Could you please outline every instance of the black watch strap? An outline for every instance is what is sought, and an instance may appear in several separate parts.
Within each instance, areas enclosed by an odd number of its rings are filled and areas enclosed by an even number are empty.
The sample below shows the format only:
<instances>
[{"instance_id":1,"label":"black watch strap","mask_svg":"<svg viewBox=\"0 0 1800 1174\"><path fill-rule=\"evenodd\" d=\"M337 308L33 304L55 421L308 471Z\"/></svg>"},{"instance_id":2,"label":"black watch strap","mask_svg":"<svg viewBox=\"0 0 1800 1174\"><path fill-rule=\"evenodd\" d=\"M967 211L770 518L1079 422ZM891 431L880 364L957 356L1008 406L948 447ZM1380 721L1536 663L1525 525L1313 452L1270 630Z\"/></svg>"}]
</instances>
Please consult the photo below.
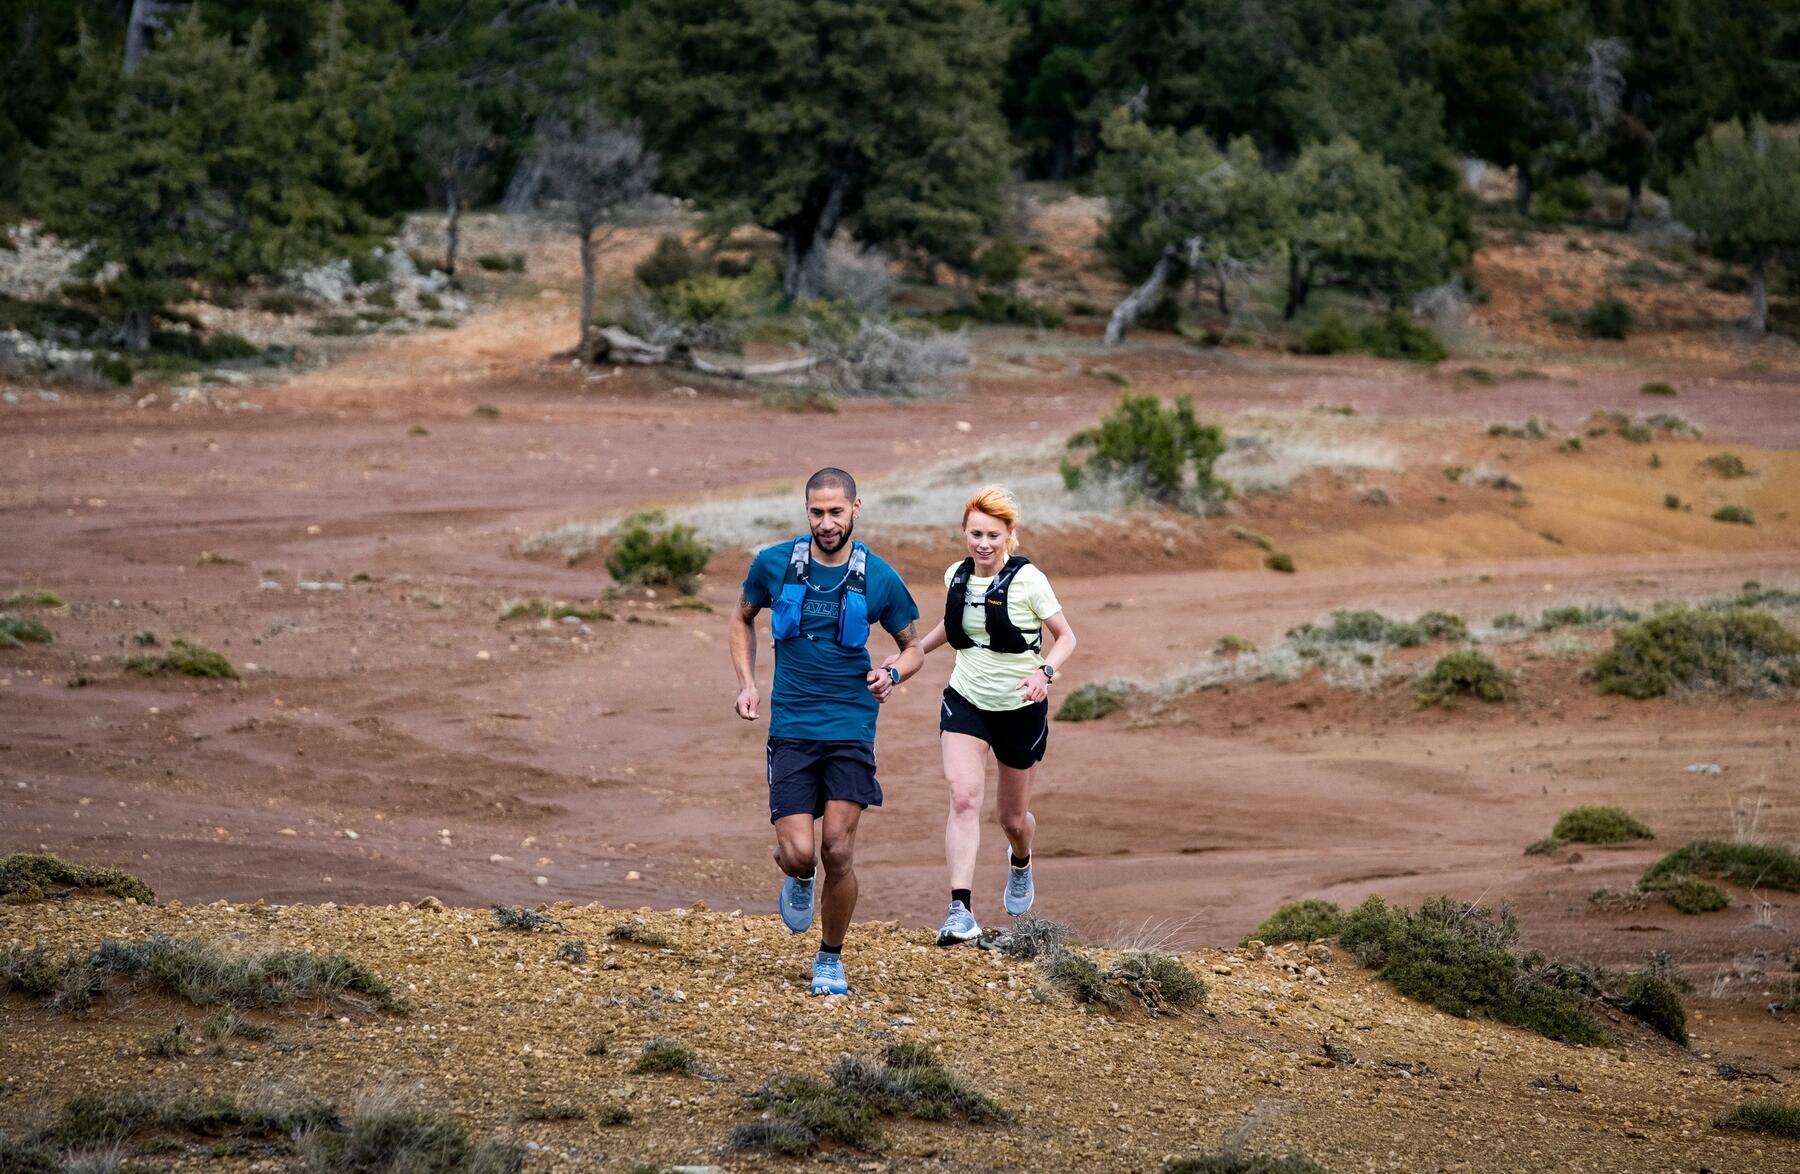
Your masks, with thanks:
<instances>
[{"instance_id":1,"label":"black watch strap","mask_svg":"<svg viewBox=\"0 0 1800 1174\"><path fill-rule=\"evenodd\" d=\"M1053 682L1056 672L1054 666L1046 662L1038 666L1045 676L1047 682Z\"/></svg>"}]
</instances>

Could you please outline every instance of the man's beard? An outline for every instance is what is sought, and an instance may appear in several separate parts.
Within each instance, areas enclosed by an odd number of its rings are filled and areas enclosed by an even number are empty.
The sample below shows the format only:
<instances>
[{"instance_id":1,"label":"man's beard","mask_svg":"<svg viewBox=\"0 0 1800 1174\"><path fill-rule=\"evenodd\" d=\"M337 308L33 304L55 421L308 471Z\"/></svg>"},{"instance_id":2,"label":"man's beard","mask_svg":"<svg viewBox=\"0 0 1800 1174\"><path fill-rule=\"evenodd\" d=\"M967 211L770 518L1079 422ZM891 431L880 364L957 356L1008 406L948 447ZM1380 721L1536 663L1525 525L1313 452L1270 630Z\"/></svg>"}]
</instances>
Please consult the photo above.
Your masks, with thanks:
<instances>
[{"instance_id":1,"label":"man's beard","mask_svg":"<svg viewBox=\"0 0 1800 1174\"><path fill-rule=\"evenodd\" d=\"M853 517L844 527L835 544L829 544L814 530L813 535L814 541L827 553L835 554L851 541L854 531L855 521Z\"/></svg>"}]
</instances>

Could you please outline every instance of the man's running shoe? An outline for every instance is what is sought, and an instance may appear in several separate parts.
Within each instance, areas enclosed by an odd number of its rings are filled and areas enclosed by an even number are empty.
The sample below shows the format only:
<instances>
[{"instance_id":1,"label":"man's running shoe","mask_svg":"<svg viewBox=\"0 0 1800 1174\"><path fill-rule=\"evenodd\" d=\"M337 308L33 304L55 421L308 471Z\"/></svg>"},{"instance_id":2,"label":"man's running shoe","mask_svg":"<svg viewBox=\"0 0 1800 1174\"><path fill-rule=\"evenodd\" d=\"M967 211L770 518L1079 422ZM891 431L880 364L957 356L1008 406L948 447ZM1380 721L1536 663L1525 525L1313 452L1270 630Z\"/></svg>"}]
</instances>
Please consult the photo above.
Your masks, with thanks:
<instances>
[{"instance_id":1,"label":"man's running shoe","mask_svg":"<svg viewBox=\"0 0 1800 1174\"><path fill-rule=\"evenodd\" d=\"M1023 915L1031 909L1034 902L1035 892L1032 876L1032 866L1029 861L1024 867L1009 867L1009 873L1003 900L1004 908L1009 915L1016 917Z\"/></svg>"},{"instance_id":2,"label":"man's running shoe","mask_svg":"<svg viewBox=\"0 0 1800 1174\"><path fill-rule=\"evenodd\" d=\"M810 995L848 995L849 989L840 955L821 952L816 955L813 965Z\"/></svg>"},{"instance_id":3,"label":"man's running shoe","mask_svg":"<svg viewBox=\"0 0 1800 1174\"><path fill-rule=\"evenodd\" d=\"M795 934L804 932L811 926L814 914L814 903L813 898L814 878L810 877L803 879L785 876L778 900L778 908L785 925Z\"/></svg>"},{"instance_id":4,"label":"man's running shoe","mask_svg":"<svg viewBox=\"0 0 1800 1174\"><path fill-rule=\"evenodd\" d=\"M938 946L950 946L980 938L981 930L971 911L960 900L952 900L949 904L946 920L938 931L936 942Z\"/></svg>"}]
</instances>

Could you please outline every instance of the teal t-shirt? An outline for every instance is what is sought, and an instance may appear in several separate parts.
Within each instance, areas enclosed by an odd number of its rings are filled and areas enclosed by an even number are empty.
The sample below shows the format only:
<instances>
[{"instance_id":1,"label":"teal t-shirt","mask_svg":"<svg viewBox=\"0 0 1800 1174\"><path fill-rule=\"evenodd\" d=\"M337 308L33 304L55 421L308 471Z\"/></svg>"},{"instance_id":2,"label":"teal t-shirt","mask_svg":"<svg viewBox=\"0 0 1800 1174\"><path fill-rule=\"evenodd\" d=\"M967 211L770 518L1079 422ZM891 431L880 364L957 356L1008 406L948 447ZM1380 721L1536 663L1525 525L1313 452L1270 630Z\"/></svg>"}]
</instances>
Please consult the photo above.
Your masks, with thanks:
<instances>
[{"instance_id":1,"label":"teal t-shirt","mask_svg":"<svg viewBox=\"0 0 1800 1174\"><path fill-rule=\"evenodd\" d=\"M822 567L816 560L808 563L809 588L802 609L800 637L776 643L769 737L812 740L874 742L879 705L868 691L866 678L872 663L866 648L847 649L836 641L838 615L848 564ZM865 593L870 624L897 634L919 618L918 609L898 573L871 552L865 566ZM793 539L762 549L753 560L741 590L746 603L768 609L782 588Z\"/></svg>"}]
</instances>

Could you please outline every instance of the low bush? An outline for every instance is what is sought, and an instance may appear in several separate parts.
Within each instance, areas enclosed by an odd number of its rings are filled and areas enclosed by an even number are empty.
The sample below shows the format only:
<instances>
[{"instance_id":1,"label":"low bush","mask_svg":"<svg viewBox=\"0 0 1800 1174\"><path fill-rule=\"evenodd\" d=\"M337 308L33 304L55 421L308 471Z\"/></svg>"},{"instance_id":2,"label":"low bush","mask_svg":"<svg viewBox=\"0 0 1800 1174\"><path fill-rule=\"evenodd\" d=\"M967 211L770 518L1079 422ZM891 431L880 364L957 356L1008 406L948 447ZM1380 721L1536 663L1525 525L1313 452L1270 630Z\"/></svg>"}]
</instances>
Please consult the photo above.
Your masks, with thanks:
<instances>
[{"instance_id":1,"label":"low bush","mask_svg":"<svg viewBox=\"0 0 1800 1174\"><path fill-rule=\"evenodd\" d=\"M671 585L685 593L692 593L696 577L704 571L713 549L697 537L693 528L683 524L663 525L662 514L636 514L625 521L615 536L606 564L609 574L620 584Z\"/></svg>"},{"instance_id":2,"label":"low bush","mask_svg":"<svg viewBox=\"0 0 1800 1174\"><path fill-rule=\"evenodd\" d=\"M1590 673L1600 692L1642 699L1673 694L1715 693L1752 696L1780 695L1800 686L1800 639L1767 611L1756 608L1733 607L1718 611L1676 605L1614 630L1614 644L1595 660Z\"/></svg>"},{"instance_id":3,"label":"low bush","mask_svg":"<svg viewBox=\"0 0 1800 1174\"><path fill-rule=\"evenodd\" d=\"M1064 479L1077 488L1090 477L1119 482L1131 493L1161 504L1201 510L1230 496L1230 484L1213 476L1214 463L1225 451L1224 433L1217 425L1199 423L1189 396L1178 397L1173 407L1166 407L1154 396L1124 393L1114 411L1095 427L1072 436L1068 447L1089 453L1085 466L1065 465Z\"/></svg>"},{"instance_id":4,"label":"low bush","mask_svg":"<svg viewBox=\"0 0 1800 1174\"><path fill-rule=\"evenodd\" d=\"M14 613L0 613L0 648L19 648L25 643L49 643L54 641L54 633L41 621Z\"/></svg>"},{"instance_id":5,"label":"low bush","mask_svg":"<svg viewBox=\"0 0 1800 1174\"><path fill-rule=\"evenodd\" d=\"M665 234L660 238L650 255L635 268L634 275L640 284L653 291L666 289L704 272L703 261L689 249L677 234Z\"/></svg>"},{"instance_id":6,"label":"low bush","mask_svg":"<svg viewBox=\"0 0 1800 1174\"><path fill-rule=\"evenodd\" d=\"M1791 1138L1800 1138L1800 1106L1771 1101L1750 1101L1715 1117L1714 1124L1718 1127L1753 1131Z\"/></svg>"},{"instance_id":7,"label":"low bush","mask_svg":"<svg viewBox=\"0 0 1800 1174\"><path fill-rule=\"evenodd\" d=\"M1611 806L1582 806L1564 813L1558 820L1552 832L1552 836L1566 841L1595 844L1604 844L1653 839L1653 833L1641 822L1620 808Z\"/></svg>"},{"instance_id":8,"label":"low bush","mask_svg":"<svg viewBox=\"0 0 1800 1174\"><path fill-rule=\"evenodd\" d=\"M1266 569L1279 573L1291 574L1296 572L1296 565L1291 555L1286 552L1276 551L1266 555L1263 560L1263 564Z\"/></svg>"},{"instance_id":9,"label":"low bush","mask_svg":"<svg viewBox=\"0 0 1800 1174\"><path fill-rule=\"evenodd\" d=\"M1581 321L1583 332L1592 338L1623 340L1627 338L1635 326L1635 314L1630 305L1615 296L1606 296L1597 300L1583 313Z\"/></svg>"},{"instance_id":10,"label":"low bush","mask_svg":"<svg viewBox=\"0 0 1800 1174\"><path fill-rule=\"evenodd\" d=\"M1100 720L1124 708L1128 695L1126 687L1114 683L1100 682L1081 685L1067 695L1055 715L1057 720L1074 722Z\"/></svg>"},{"instance_id":11,"label":"low bush","mask_svg":"<svg viewBox=\"0 0 1800 1174\"><path fill-rule=\"evenodd\" d=\"M1465 649L1444 654L1420 679L1414 694L1420 704L1450 706L1459 697L1473 697L1486 702L1504 701L1507 685L1507 676L1486 654L1470 649Z\"/></svg>"},{"instance_id":12,"label":"low bush","mask_svg":"<svg viewBox=\"0 0 1800 1174\"><path fill-rule=\"evenodd\" d=\"M146 905L155 905L155 896L150 887L137 877L116 869L91 867L67 862L54 855L27 853L16 853L0 858L0 903L21 904L45 900L54 895L62 895L56 890L75 890L107 893L122 899L129 898Z\"/></svg>"},{"instance_id":13,"label":"low bush","mask_svg":"<svg viewBox=\"0 0 1800 1174\"><path fill-rule=\"evenodd\" d=\"M542 930L566 930L561 920L522 907L497 905L493 907L493 921L497 928L527 932Z\"/></svg>"},{"instance_id":14,"label":"low bush","mask_svg":"<svg viewBox=\"0 0 1800 1174\"><path fill-rule=\"evenodd\" d=\"M1669 978L1646 970L1627 977L1616 1000L1621 1009L1665 1037L1684 1046L1688 1043L1687 1014L1678 989Z\"/></svg>"},{"instance_id":15,"label":"low bush","mask_svg":"<svg viewBox=\"0 0 1800 1174\"><path fill-rule=\"evenodd\" d=\"M1567 842L1554 836L1548 836L1532 842L1525 848L1524 853L1529 856L1534 855L1552 855L1566 844Z\"/></svg>"},{"instance_id":16,"label":"low bush","mask_svg":"<svg viewBox=\"0 0 1800 1174\"><path fill-rule=\"evenodd\" d=\"M1326 355L1353 352L1359 348L1360 340L1356 332L1339 312L1334 310L1326 312L1303 336L1295 348L1301 353L1315 355Z\"/></svg>"},{"instance_id":17,"label":"low bush","mask_svg":"<svg viewBox=\"0 0 1800 1174\"><path fill-rule=\"evenodd\" d=\"M1457 614L1434 610L1423 614L1415 621L1429 639L1444 641L1462 641L1468 638L1469 632L1466 622Z\"/></svg>"},{"instance_id":18,"label":"low bush","mask_svg":"<svg viewBox=\"0 0 1800 1174\"><path fill-rule=\"evenodd\" d=\"M1078 1003L1096 1005L1108 1010L1119 1010L1124 1008L1124 1000L1118 988L1108 982L1095 963L1086 956L1071 950L1063 950L1041 964L1046 977L1052 986L1068 995Z\"/></svg>"},{"instance_id":19,"label":"low bush","mask_svg":"<svg viewBox=\"0 0 1800 1174\"><path fill-rule=\"evenodd\" d=\"M1652 883L1640 885L1644 890L1659 894L1676 910L1685 914L1698 914L1719 911L1729 907L1730 899L1725 890L1714 884L1690 875L1681 874L1665 876Z\"/></svg>"},{"instance_id":20,"label":"low bush","mask_svg":"<svg viewBox=\"0 0 1800 1174\"><path fill-rule=\"evenodd\" d=\"M665 1039L653 1039L644 1044L639 1056L634 1060L629 1070L633 1074L667 1073L685 1075L701 1075L704 1070L698 1056L688 1046L677 1041Z\"/></svg>"},{"instance_id":21,"label":"low bush","mask_svg":"<svg viewBox=\"0 0 1800 1174\"><path fill-rule=\"evenodd\" d=\"M1747 508L1733 504L1728 504L1720 507L1713 512L1711 516L1713 520L1724 523L1751 526L1756 524L1754 513Z\"/></svg>"},{"instance_id":22,"label":"low bush","mask_svg":"<svg viewBox=\"0 0 1800 1174\"><path fill-rule=\"evenodd\" d=\"M492 272L506 272L521 273L525 271L526 261L522 253L514 252L507 254L482 254L475 258L477 264L481 269Z\"/></svg>"},{"instance_id":23,"label":"low bush","mask_svg":"<svg viewBox=\"0 0 1800 1174\"><path fill-rule=\"evenodd\" d=\"M1294 941L1306 942L1338 935L1345 917L1342 908L1336 903L1318 899L1306 899L1283 905L1242 941L1258 940L1269 944Z\"/></svg>"},{"instance_id":24,"label":"low bush","mask_svg":"<svg viewBox=\"0 0 1800 1174\"><path fill-rule=\"evenodd\" d=\"M1673 397L1678 394L1677 389L1667 381L1658 380L1645 382L1640 388L1641 394L1663 397Z\"/></svg>"},{"instance_id":25,"label":"low bush","mask_svg":"<svg viewBox=\"0 0 1800 1174\"><path fill-rule=\"evenodd\" d=\"M366 333L362 323L356 316L334 314L319 318L308 328L308 332L316 336L325 337L346 337Z\"/></svg>"},{"instance_id":26,"label":"low bush","mask_svg":"<svg viewBox=\"0 0 1800 1174\"><path fill-rule=\"evenodd\" d=\"M1426 900L1416 913L1372 897L1347 916L1339 937L1344 946L1403 993L1461 1017L1485 1016L1567 1042L1592 1044L1606 1042L1608 1037L1585 1009L1583 996L1555 980L1559 973L1536 954L1521 958L1515 951L1519 933L1512 912L1442 897Z\"/></svg>"},{"instance_id":27,"label":"low bush","mask_svg":"<svg viewBox=\"0 0 1800 1174\"><path fill-rule=\"evenodd\" d=\"M1639 619L1638 613L1613 602L1601 603L1557 605L1541 611L1532 626L1537 632L1546 632L1573 626L1592 626L1617 622L1629 622Z\"/></svg>"},{"instance_id":28,"label":"low bush","mask_svg":"<svg viewBox=\"0 0 1800 1174\"><path fill-rule=\"evenodd\" d=\"M315 1101L286 1109L246 1104L223 1095L199 1095L170 1098L147 1092L110 1091L78 1094L64 1103L46 1133L60 1143L72 1147L118 1145L139 1134L154 1131L210 1139L239 1138L284 1144L295 1133L343 1129L343 1124L333 1106Z\"/></svg>"},{"instance_id":29,"label":"low bush","mask_svg":"<svg viewBox=\"0 0 1800 1174\"><path fill-rule=\"evenodd\" d=\"M123 662L123 667L128 671L148 676L177 675L206 679L240 680L240 674L223 654L198 643L178 639L173 641L165 652L158 654L143 654L130 657Z\"/></svg>"},{"instance_id":30,"label":"low bush","mask_svg":"<svg viewBox=\"0 0 1800 1174\"><path fill-rule=\"evenodd\" d=\"M1159 1174L1327 1174L1326 1168L1299 1154L1276 1156L1228 1151L1222 1151L1197 1157L1171 1158L1164 1162Z\"/></svg>"},{"instance_id":31,"label":"low bush","mask_svg":"<svg viewBox=\"0 0 1800 1174\"><path fill-rule=\"evenodd\" d=\"M662 949L673 948L677 943L667 935L652 929L641 921L626 921L610 927L605 936L612 941L633 944Z\"/></svg>"},{"instance_id":32,"label":"low bush","mask_svg":"<svg viewBox=\"0 0 1800 1174\"><path fill-rule=\"evenodd\" d=\"M310 298L298 292L289 290L270 290L259 295L256 302L257 308L264 312L281 316L291 316L306 312L314 308L315 304Z\"/></svg>"},{"instance_id":33,"label":"low bush","mask_svg":"<svg viewBox=\"0 0 1800 1174\"><path fill-rule=\"evenodd\" d=\"M1672 852L1646 870L1640 883L1648 889L1669 878L1684 875L1719 877L1748 888L1765 887L1800 893L1800 855L1793 850L1773 845L1717 840L1695 840Z\"/></svg>"},{"instance_id":34,"label":"low bush","mask_svg":"<svg viewBox=\"0 0 1800 1174\"><path fill-rule=\"evenodd\" d=\"M1424 363L1439 362L1448 356L1448 351L1439 337L1428 325L1415 321L1406 311L1394 310L1365 326L1361 333L1362 349L1378 357Z\"/></svg>"},{"instance_id":35,"label":"low bush","mask_svg":"<svg viewBox=\"0 0 1800 1174\"><path fill-rule=\"evenodd\" d=\"M1028 914L1016 920L995 944L995 948L1007 956L1031 960L1053 957L1065 948L1069 935L1069 926Z\"/></svg>"},{"instance_id":36,"label":"low bush","mask_svg":"<svg viewBox=\"0 0 1800 1174\"><path fill-rule=\"evenodd\" d=\"M411 1109L380 1104L356 1113L342 1128L314 1128L299 1134L297 1146L308 1174L364 1174L375 1171L411 1174L515 1174L523 1168L525 1147L497 1141L473 1142L456 1122Z\"/></svg>"},{"instance_id":37,"label":"low bush","mask_svg":"<svg viewBox=\"0 0 1800 1174\"><path fill-rule=\"evenodd\" d=\"M1705 458L1702 464L1715 475L1725 479L1747 478L1752 472L1738 455L1728 452L1721 452Z\"/></svg>"},{"instance_id":38,"label":"low bush","mask_svg":"<svg viewBox=\"0 0 1800 1174\"><path fill-rule=\"evenodd\" d=\"M1663 500L1664 509L1675 511L1680 509L1682 504L1678 495L1674 493L1665 493Z\"/></svg>"},{"instance_id":39,"label":"low bush","mask_svg":"<svg viewBox=\"0 0 1800 1174\"><path fill-rule=\"evenodd\" d=\"M836 1088L864 1095L879 1113L896 1115L904 1113L921 1120L959 1120L976 1123L1003 1122L1011 1120L1011 1113L943 1067L929 1048L918 1044L894 1044L884 1049L878 1062L851 1055L842 1056L832 1070L832 1083Z\"/></svg>"},{"instance_id":40,"label":"low bush","mask_svg":"<svg viewBox=\"0 0 1800 1174\"><path fill-rule=\"evenodd\" d=\"M11 608L30 607L52 609L57 609L66 606L65 602L56 592L45 590L19 592L0 600L0 606Z\"/></svg>"},{"instance_id":41,"label":"low bush","mask_svg":"<svg viewBox=\"0 0 1800 1174\"><path fill-rule=\"evenodd\" d=\"M1228 634L1219 638L1215 643L1212 650L1214 655L1221 656L1249 653L1257 651L1258 646L1255 641L1233 634Z\"/></svg>"},{"instance_id":42,"label":"low bush","mask_svg":"<svg viewBox=\"0 0 1800 1174\"><path fill-rule=\"evenodd\" d=\"M1105 980L1121 987L1152 1016L1173 1015L1203 1004L1207 991L1204 981L1176 957L1157 950L1134 950L1125 952L1103 975Z\"/></svg>"},{"instance_id":43,"label":"low bush","mask_svg":"<svg viewBox=\"0 0 1800 1174\"><path fill-rule=\"evenodd\" d=\"M1028 251L1025 245L1014 239L1002 237L992 240L975 258L975 274L986 284L998 286L1009 286L1016 282L1022 274Z\"/></svg>"},{"instance_id":44,"label":"low bush","mask_svg":"<svg viewBox=\"0 0 1800 1174\"><path fill-rule=\"evenodd\" d=\"M1044 329L1058 329L1063 323L1063 316L1051 307L1035 303L1012 291L982 291L963 312L969 320L986 324L1023 326Z\"/></svg>"}]
</instances>

